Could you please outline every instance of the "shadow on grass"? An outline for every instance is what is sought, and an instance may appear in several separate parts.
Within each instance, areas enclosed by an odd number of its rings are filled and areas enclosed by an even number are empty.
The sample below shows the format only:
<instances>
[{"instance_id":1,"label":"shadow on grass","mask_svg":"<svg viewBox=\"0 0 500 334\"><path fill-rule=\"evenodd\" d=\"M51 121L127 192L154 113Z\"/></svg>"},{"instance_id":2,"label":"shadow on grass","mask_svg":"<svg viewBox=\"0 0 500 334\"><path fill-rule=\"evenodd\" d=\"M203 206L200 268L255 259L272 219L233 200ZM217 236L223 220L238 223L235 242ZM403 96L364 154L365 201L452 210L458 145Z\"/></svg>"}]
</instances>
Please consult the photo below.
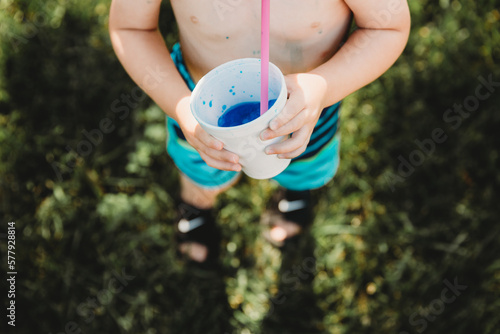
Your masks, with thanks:
<instances>
[{"instance_id":1,"label":"shadow on grass","mask_svg":"<svg viewBox=\"0 0 500 334\"><path fill-rule=\"evenodd\" d=\"M185 270L179 273L176 281L182 282L182 287L171 287L169 297L176 308L172 316L171 327L165 332L172 333L212 333L216 334L228 333L232 333L233 330L229 322L232 317L233 319L232 310L228 303L228 298L223 278L223 273L214 271L208 271L186 266Z\"/></svg>"},{"instance_id":2,"label":"shadow on grass","mask_svg":"<svg viewBox=\"0 0 500 334\"><path fill-rule=\"evenodd\" d=\"M325 333L322 329L322 321L325 313L317 306L318 300L312 285L316 272L316 259L314 255L315 241L308 228L298 241L294 243L287 244L282 251L282 263L278 274L279 276L278 292L269 302L270 308L262 323L262 333L299 333L303 334L314 333Z\"/></svg>"}]
</instances>

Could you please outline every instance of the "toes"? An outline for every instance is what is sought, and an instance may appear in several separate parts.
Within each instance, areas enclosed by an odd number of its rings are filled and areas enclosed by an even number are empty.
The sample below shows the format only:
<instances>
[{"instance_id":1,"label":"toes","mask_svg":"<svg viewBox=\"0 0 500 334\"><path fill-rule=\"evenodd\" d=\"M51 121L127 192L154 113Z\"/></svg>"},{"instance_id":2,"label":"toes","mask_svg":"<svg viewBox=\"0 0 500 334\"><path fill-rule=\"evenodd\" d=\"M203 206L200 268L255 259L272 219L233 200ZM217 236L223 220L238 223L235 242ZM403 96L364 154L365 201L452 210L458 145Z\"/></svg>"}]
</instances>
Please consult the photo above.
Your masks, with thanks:
<instances>
[{"instance_id":1,"label":"toes","mask_svg":"<svg viewBox=\"0 0 500 334\"><path fill-rule=\"evenodd\" d=\"M191 259L198 262L202 262L206 259L208 254L208 250L207 247L201 244L192 242L187 242L189 243L184 243L179 246L179 249L181 253L186 254Z\"/></svg>"},{"instance_id":2,"label":"toes","mask_svg":"<svg viewBox=\"0 0 500 334\"><path fill-rule=\"evenodd\" d=\"M283 220L279 220L276 222L276 226L279 226L285 230L287 234L287 237L290 237L297 234L301 232L301 226L296 223L288 221Z\"/></svg>"},{"instance_id":3,"label":"toes","mask_svg":"<svg viewBox=\"0 0 500 334\"><path fill-rule=\"evenodd\" d=\"M280 242L286 239L287 235L287 233L285 229L279 226L275 226L270 230L270 234L271 238L275 240Z\"/></svg>"},{"instance_id":4,"label":"toes","mask_svg":"<svg viewBox=\"0 0 500 334\"><path fill-rule=\"evenodd\" d=\"M277 220L272 228L271 227L270 234L271 238L279 242L283 241L286 239L296 235L300 233L301 232L301 228L298 224L291 222L287 221Z\"/></svg>"}]
</instances>

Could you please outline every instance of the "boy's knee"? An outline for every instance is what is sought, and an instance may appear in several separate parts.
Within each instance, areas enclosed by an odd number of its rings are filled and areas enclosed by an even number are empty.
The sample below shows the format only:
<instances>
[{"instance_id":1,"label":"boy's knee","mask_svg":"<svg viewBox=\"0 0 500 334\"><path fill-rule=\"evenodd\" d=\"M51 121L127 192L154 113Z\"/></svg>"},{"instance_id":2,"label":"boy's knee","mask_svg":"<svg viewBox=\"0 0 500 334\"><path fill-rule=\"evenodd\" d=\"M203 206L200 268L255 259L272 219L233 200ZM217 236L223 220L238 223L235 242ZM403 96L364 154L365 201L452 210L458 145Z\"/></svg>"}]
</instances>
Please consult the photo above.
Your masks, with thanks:
<instances>
[{"instance_id":1,"label":"boy's knee","mask_svg":"<svg viewBox=\"0 0 500 334\"><path fill-rule=\"evenodd\" d=\"M230 188L235 184L233 183L223 187L213 189L209 189L200 187L189 180L186 176L182 175L181 178L181 197L183 201L190 204L203 209L212 207L214 205L218 195Z\"/></svg>"}]
</instances>

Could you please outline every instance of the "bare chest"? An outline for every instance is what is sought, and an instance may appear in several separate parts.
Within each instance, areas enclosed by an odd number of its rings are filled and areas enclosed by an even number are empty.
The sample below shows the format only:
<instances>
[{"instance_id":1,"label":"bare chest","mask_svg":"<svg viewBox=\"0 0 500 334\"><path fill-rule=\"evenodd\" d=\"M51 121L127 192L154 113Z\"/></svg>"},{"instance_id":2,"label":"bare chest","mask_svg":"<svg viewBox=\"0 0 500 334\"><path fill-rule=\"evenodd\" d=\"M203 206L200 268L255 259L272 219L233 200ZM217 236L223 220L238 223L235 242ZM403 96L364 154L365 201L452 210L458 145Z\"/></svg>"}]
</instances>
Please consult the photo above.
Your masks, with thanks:
<instances>
[{"instance_id":1,"label":"bare chest","mask_svg":"<svg viewBox=\"0 0 500 334\"><path fill-rule=\"evenodd\" d=\"M185 31L196 30L205 35L209 35L213 38L240 37L244 35L254 35L260 31L260 0L170 0L180 29ZM345 22L350 13L343 0L276 0L271 2L271 38L285 40L297 41L307 39L316 34L320 35L335 29L341 25L345 25ZM260 38L260 34L257 34L256 38Z\"/></svg>"}]
</instances>

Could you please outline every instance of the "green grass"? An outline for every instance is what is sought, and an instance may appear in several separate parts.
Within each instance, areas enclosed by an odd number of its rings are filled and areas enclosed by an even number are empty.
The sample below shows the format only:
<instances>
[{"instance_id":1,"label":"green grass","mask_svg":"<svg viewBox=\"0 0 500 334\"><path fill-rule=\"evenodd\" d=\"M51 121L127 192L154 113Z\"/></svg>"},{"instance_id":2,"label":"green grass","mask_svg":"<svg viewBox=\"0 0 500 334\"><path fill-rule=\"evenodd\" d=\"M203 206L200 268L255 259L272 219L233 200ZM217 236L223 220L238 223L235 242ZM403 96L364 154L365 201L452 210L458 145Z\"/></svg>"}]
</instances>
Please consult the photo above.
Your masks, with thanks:
<instances>
[{"instance_id":1,"label":"green grass","mask_svg":"<svg viewBox=\"0 0 500 334\"><path fill-rule=\"evenodd\" d=\"M442 119L447 109L475 94L479 76L500 82L500 71L494 60L500 58L499 14L492 1L428 1L412 2L412 38L401 58L383 77L346 99L341 110L341 163L334 181L314 192L316 220L299 245L281 253L263 240L259 219L277 185L244 177L238 185L219 197L218 220L223 232L221 272L209 273L192 268L175 259L172 225L175 219L175 200L179 190L178 173L165 151L164 113L145 99L122 120L109 110L112 102L135 87L113 54L105 28L107 2L59 2L47 15L51 23L39 27L36 34L14 48L8 31L22 33L34 12L46 8L41 2L16 1L2 13L0 69L0 199L3 224L16 220L17 328L8 327L4 318L0 324L1 333L78 333L138 333L303 333L496 333L499 323L500 278L498 209L499 171L500 87L456 128ZM441 128L448 138L406 178L398 174L399 155L408 160L417 147L414 141L430 138L435 128ZM75 150L84 138L81 130L95 130L106 116L115 127L88 155L77 157L65 147ZM465 287L452 303L440 303L443 289L456 280ZM169 24L172 13L164 6L162 29L170 46L176 39L176 29ZM6 254L6 242L0 242L1 254ZM60 168L60 179L53 168Z\"/></svg>"}]
</instances>

